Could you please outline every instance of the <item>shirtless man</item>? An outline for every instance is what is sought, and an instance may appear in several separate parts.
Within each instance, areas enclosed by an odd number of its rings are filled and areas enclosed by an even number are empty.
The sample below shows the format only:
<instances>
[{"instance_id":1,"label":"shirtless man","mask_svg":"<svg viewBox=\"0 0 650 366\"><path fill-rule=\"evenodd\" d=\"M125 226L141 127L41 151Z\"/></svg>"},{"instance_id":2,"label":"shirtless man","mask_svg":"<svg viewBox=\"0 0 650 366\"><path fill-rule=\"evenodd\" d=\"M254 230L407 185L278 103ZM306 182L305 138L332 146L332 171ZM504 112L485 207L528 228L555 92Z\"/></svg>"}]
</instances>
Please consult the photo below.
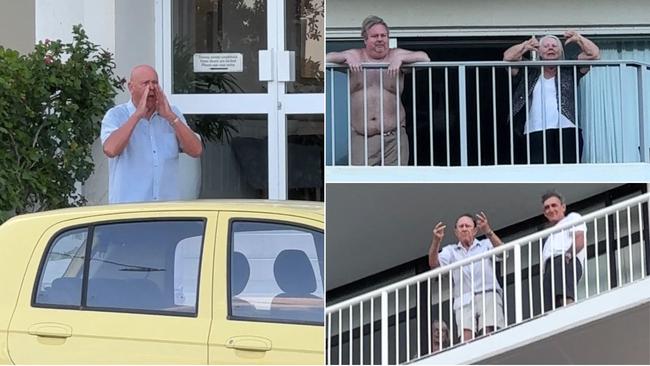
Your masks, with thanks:
<instances>
[{"instance_id":1,"label":"shirtless man","mask_svg":"<svg viewBox=\"0 0 650 366\"><path fill-rule=\"evenodd\" d=\"M421 51L410 51L397 48L389 49L389 30L387 25L380 17L370 15L363 21L361 34L365 44L365 48L327 53L326 62L347 64L350 69L351 141L352 165L407 165L409 155L408 137L405 128L405 109L400 100L398 110L396 106L403 89L404 80L400 67L406 63L430 61L428 55ZM389 64L388 69L366 69L366 102L364 111L364 72L361 66L364 63L380 63ZM380 110L383 95L383 117ZM400 128L397 136L397 124L398 118ZM398 137L399 139L399 164L398 161ZM367 158L365 153L367 137ZM399 90L397 85L399 79Z\"/></svg>"}]
</instances>

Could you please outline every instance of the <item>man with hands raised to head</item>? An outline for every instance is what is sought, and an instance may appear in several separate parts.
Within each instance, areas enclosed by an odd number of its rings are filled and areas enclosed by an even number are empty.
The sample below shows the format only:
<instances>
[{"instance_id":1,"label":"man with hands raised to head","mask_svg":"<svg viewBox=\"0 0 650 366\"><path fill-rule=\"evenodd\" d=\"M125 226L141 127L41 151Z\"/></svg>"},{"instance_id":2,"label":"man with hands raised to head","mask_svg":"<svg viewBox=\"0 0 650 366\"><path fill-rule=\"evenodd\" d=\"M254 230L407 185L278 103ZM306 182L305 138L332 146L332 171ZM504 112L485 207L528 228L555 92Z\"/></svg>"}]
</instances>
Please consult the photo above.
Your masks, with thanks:
<instances>
[{"instance_id":1,"label":"man with hands raised to head","mask_svg":"<svg viewBox=\"0 0 650 366\"><path fill-rule=\"evenodd\" d=\"M458 329L463 329L463 341L471 340L476 334L480 334L484 328L487 334L504 325L504 316L501 296L502 290L495 278L491 256L483 259L483 266L480 260L473 263L462 266L462 276L460 268L452 269L453 289L454 302L453 306ZM432 240L429 250L429 265L432 269L450 264L474 256L482 254L503 243L490 227L486 213L482 212L474 216L467 213L458 217L454 229L457 242L444 246L440 251L440 245L444 237L446 225L439 221L434 227ZM485 235L487 239L479 240L475 237L479 232ZM463 291L461 295L461 276ZM474 273L472 284L472 269ZM472 310L472 301L474 305Z\"/></svg>"},{"instance_id":2,"label":"man with hands raised to head","mask_svg":"<svg viewBox=\"0 0 650 366\"><path fill-rule=\"evenodd\" d=\"M519 68L511 68L511 74L515 76L512 101L513 128L519 136L528 136L530 143L530 162L535 164L544 163L579 163L583 147L582 127L576 124L576 113L575 88L582 77L589 71L589 67L577 67L575 74L573 66L560 66L552 65L542 67L532 66L527 67L527 91L525 74L519 72ZM559 38L553 35L545 35L539 41L534 37L511 47L504 52L503 61L521 61L527 52L537 52L541 61L563 60L565 58L563 45ZM577 55L578 60L596 60L600 58L599 48L591 41L575 31L564 32L565 44L576 43L582 51ZM518 163L528 163L528 153L526 148L515 157ZM546 146L546 157L544 153L544 146Z\"/></svg>"},{"instance_id":3,"label":"man with hands raised to head","mask_svg":"<svg viewBox=\"0 0 650 366\"><path fill-rule=\"evenodd\" d=\"M128 86L131 97L129 101L111 108L103 118L101 128L101 138L104 153L109 159L109 203L174 200L179 198L178 179L178 162L179 152L183 152L195 158L200 156L203 148L200 140L188 126L181 112L175 107L170 105L158 82L158 75L152 67L147 65L139 65L132 69Z\"/></svg>"}]
</instances>

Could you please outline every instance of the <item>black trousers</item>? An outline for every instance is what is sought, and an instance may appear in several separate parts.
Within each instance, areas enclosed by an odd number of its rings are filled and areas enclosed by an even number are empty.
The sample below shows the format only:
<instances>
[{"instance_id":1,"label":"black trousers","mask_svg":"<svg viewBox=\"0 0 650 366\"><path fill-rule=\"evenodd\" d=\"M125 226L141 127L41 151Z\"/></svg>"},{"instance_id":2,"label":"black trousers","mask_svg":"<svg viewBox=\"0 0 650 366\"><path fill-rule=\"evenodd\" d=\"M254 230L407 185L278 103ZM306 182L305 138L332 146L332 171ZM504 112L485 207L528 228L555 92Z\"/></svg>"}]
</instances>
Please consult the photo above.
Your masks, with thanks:
<instances>
[{"instance_id":1,"label":"black trousers","mask_svg":"<svg viewBox=\"0 0 650 366\"><path fill-rule=\"evenodd\" d=\"M583 273L581 262L576 258L566 263L564 255L553 256L553 272L551 268L551 258L547 259L544 265L543 286L544 284L544 307L545 311L553 310L553 298L560 296L565 296L564 290L566 289L566 297L575 300L574 276L573 265L575 259L576 270L575 281L579 282ZM563 261L564 263L564 275L565 283L563 280ZM556 302L555 307L562 306ZM553 290L553 282L554 284L554 293Z\"/></svg>"},{"instance_id":2,"label":"black trousers","mask_svg":"<svg viewBox=\"0 0 650 366\"><path fill-rule=\"evenodd\" d=\"M579 162L583 149L583 139L581 129L571 128L561 128L562 138L562 144L560 144L560 129L546 129L546 164L555 164L560 163L560 151L562 151L562 163L575 163ZM544 131L537 131L530 133L530 159L531 164L544 164ZM578 155L576 158L576 132L578 136ZM523 161L525 162L527 153L524 146Z\"/></svg>"}]
</instances>

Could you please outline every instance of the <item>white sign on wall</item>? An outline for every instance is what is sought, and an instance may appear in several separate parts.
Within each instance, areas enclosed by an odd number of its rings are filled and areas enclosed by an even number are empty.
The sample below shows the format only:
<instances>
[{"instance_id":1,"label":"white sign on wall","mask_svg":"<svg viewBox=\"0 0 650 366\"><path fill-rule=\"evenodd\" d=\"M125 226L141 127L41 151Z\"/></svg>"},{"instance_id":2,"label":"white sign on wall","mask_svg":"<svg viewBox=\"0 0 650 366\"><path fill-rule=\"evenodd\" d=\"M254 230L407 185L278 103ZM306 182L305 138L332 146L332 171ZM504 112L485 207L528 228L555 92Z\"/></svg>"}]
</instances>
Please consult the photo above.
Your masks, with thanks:
<instances>
[{"instance_id":1,"label":"white sign on wall","mask_svg":"<svg viewBox=\"0 0 650 366\"><path fill-rule=\"evenodd\" d=\"M243 54L239 53L196 53L193 57L194 72L209 72L213 73L226 72L243 72Z\"/></svg>"}]
</instances>

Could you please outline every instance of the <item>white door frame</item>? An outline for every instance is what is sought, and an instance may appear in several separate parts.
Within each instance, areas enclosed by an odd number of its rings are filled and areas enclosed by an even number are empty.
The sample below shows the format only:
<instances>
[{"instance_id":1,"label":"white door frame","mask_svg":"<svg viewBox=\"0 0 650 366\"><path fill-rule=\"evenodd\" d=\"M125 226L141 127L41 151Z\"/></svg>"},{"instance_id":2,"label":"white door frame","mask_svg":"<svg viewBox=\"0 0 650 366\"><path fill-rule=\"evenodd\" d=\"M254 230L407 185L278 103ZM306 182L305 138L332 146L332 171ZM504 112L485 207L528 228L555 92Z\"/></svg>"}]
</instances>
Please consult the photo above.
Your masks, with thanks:
<instances>
[{"instance_id":1,"label":"white door frame","mask_svg":"<svg viewBox=\"0 0 650 366\"><path fill-rule=\"evenodd\" d=\"M285 0L267 0L267 49L273 53L273 80L268 82L267 93L227 94L171 94L172 71L170 59L172 59L171 4L172 0L155 0L155 15L156 69L160 71L160 82L171 103L179 107L184 113L193 114L262 114L268 117L268 199L287 200L288 183L287 174L287 127L286 118L288 114L324 114L324 93L302 94L286 94L285 82L279 80L279 68L285 65L278 65L281 52L285 50Z\"/></svg>"}]
</instances>

